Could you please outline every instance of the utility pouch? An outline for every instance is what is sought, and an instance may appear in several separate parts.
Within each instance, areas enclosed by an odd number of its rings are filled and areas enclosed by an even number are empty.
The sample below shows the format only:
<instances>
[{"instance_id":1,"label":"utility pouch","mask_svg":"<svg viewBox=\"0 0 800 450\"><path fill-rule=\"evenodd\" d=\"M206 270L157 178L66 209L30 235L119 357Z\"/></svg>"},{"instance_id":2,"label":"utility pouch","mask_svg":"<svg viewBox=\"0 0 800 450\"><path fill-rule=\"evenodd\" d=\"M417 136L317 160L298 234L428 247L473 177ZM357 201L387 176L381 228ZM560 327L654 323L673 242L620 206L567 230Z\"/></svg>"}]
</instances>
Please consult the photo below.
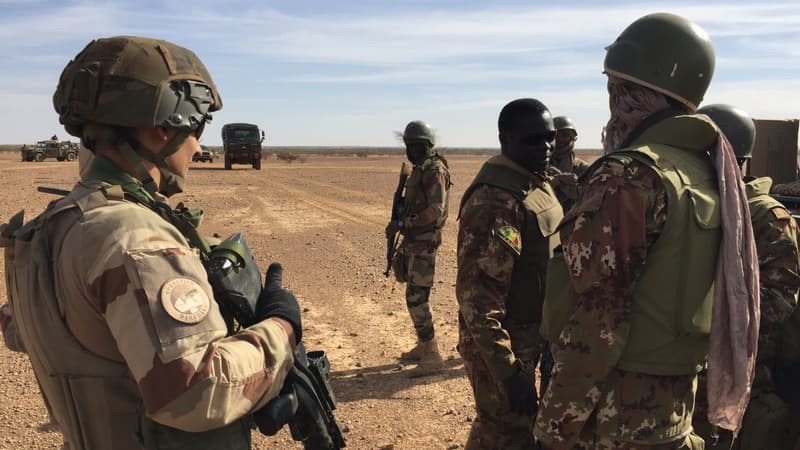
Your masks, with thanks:
<instances>
[{"instance_id":1,"label":"utility pouch","mask_svg":"<svg viewBox=\"0 0 800 450\"><path fill-rule=\"evenodd\" d=\"M394 273L396 280L401 283L406 283L408 280L408 274L409 270L408 263L408 256L404 248L399 248L395 253L394 257L392 261L392 269Z\"/></svg>"}]
</instances>

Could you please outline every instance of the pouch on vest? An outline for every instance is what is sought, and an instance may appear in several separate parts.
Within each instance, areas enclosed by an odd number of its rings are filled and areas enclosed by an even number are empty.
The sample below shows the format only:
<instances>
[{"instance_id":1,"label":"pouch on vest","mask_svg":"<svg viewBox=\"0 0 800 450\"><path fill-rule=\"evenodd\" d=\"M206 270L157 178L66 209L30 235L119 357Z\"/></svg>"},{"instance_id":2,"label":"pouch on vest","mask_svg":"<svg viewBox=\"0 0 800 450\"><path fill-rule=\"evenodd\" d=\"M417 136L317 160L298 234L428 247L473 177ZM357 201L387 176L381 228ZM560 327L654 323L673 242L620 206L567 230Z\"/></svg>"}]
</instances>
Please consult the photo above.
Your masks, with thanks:
<instances>
[{"instance_id":1,"label":"pouch on vest","mask_svg":"<svg viewBox=\"0 0 800 450\"><path fill-rule=\"evenodd\" d=\"M406 283L408 280L408 257L404 248L400 248L395 252L394 257L392 261L392 269L394 274L397 281L401 283Z\"/></svg>"},{"instance_id":2,"label":"pouch on vest","mask_svg":"<svg viewBox=\"0 0 800 450\"><path fill-rule=\"evenodd\" d=\"M561 332L569 319L571 310L571 298L574 292L571 286L569 271L563 253L559 246L548 264L546 276L546 289L542 312L542 320L539 334L548 341L553 342L557 341Z\"/></svg>"}]
</instances>

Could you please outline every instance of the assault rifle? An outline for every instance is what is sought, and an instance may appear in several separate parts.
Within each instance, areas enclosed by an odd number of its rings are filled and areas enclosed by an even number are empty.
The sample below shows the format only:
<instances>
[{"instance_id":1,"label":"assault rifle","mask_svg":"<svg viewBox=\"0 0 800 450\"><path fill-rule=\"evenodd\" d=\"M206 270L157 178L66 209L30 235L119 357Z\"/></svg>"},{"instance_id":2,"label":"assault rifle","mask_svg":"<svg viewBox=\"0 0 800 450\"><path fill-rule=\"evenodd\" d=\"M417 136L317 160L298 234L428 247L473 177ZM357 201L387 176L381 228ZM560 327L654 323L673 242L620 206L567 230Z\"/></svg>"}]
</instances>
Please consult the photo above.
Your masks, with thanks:
<instances>
[{"instance_id":1,"label":"assault rifle","mask_svg":"<svg viewBox=\"0 0 800 450\"><path fill-rule=\"evenodd\" d=\"M288 423L293 440L302 442L306 450L337 450L346 446L342 428L332 412L336 407L334 394L330 384L330 363L323 351L306 352L303 344L299 343L296 348L294 365L287 376L280 394L253 415L261 434L272 436ZM212 248L204 262L207 270L209 280L230 334L257 322L256 304L262 288L260 271L243 236L238 232Z\"/></svg>"},{"instance_id":2,"label":"assault rifle","mask_svg":"<svg viewBox=\"0 0 800 450\"><path fill-rule=\"evenodd\" d=\"M400 219L400 211L403 206L404 200L404 193L406 182L410 174L409 173L405 162L402 163L397 187L394 194L390 221L395 221ZM394 256L399 240L396 232L392 235L387 237L386 262L386 269L384 273L384 277L389 277Z\"/></svg>"}]
</instances>

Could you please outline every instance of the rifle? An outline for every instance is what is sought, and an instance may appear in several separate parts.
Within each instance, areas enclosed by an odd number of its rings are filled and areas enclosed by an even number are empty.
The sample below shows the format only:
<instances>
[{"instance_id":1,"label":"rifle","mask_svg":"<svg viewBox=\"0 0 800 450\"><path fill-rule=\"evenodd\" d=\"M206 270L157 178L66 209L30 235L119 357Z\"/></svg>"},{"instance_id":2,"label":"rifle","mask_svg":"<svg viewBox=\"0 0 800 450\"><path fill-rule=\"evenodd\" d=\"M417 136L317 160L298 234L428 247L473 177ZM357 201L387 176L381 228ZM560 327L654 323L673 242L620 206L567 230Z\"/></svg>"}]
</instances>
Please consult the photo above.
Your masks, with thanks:
<instances>
[{"instance_id":1,"label":"rifle","mask_svg":"<svg viewBox=\"0 0 800 450\"><path fill-rule=\"evenodd\" d=\"M403 206L404 200L404 193L406 182L410 174L409 173L405 162L402 163L397 187L394 194L390 221L395 221L400 219L400 211ZM392 235L387 237L386 262L386 269L384 272L384 277L389 277L394 256L397 248L398 241L397 232Z\"/></svg>"},{"instance_id":2,"label":"rifle","mask_svg":"<svg viewBox=\"0 0 800 450\"><path fill-rule=\"evenodd\" d=\"M346 446L342 428L332 412L336 407L334 394L330 382L330 363L323 351L307 352L300 342L296 348L294 365L287 376L280 394L253 415L260 432L271 437L288 423L293 440L302 442L306 450L337 450ZM256 305L262 287L260 271L242 233L236 233L213 248L204 261L211 285L230 334L258 322L255 315Z\"/></svg>"}]
</instances>

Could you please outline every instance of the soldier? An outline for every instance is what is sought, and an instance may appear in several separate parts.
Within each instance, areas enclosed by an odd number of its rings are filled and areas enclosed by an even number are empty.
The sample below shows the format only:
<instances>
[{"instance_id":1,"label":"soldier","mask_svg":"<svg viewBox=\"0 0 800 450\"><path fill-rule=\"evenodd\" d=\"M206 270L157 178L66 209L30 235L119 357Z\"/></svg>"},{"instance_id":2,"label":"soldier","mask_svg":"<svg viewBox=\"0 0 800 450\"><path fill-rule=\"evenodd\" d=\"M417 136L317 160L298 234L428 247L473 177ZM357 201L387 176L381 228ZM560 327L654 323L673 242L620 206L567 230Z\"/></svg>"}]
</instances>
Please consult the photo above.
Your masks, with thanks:
<instances>
[{"instance_id":1,"label":"soldier","mask_svg":"<svg viewBox=\"0 0 800 450\"><path fill-rule=\"evenodd\" d=\"M293 362L293 349L301 336L300 312L293 294L280 286L280 265L271 266L256 312L261 321L229 337L196 247L198 238L165 202L164 197L182 190L191 157L199 148L198 140L212 112L222 108L220 96L206 68L193 52L169 42L142 37L114 37L92 41L65 67L52 101L62 124L96 154L87 173L68 196L52 203L44 213L18 230L6 254L9 300L15 325L69 449L250 449L251 414L277 395ZM8 239L11 221L2 236Z\"/></svg>"},{"instance_id":2,"label":"soldier","mask_svg":"<svg viewBox=\"0 0 800 450\"><path fill-rule=\"evenodd\" d=\"M628 26L607 50L604 70L608 77L610 116L603 138L605 156L593 164L583 176L578 198L559 226L563 256L550 260L547 285L570 289L548 289L543 310L542 334L551 342L555 364L549 387L543 396L535 426L536 436L545 449L702 449L703 441L691 431L697 375L708 355L716 403L712 407L713 422L737 429L748 392L757 335L757 270L752 232L746 220L746 199L729 143L704 116L687 115L697 108L709 84L714 69L714 52L709 37L696 25L679 16L661 13L642 17Z\"/></svg>"},{"instance_id":3,"label":"soldier","mask_svg":"<svg viewBox=\"0 0 800 450\"><path fill-rule=\"evenodd\" d=\"M800 434L800 430L796 427L799 417L792 415L789 399L782 398L776 383L777 356L781 332L795 309L800 288L800 253L797 240L798 227L788 210L779 202L769 195L772 179L768 177L756 178L745 175L744 180L755 238L759 263L761 304L761 316L755 376L749 402L738 437L733 448L745 450L754 449L790 449ZM753 121L744 111L729 105L715 104L698 109L698 114L706 114L716 123L731 143L740 169L751 159L756 131ZM708 443L715 441L705 416L705 400L698 391L698 406L694 421L695 427ZM731 433L723 433L718 444L707 448L730 448Z\"/></svg>"},{"instance_id":4,"label":"soldier","mask_svg":"<svg viewBox=\"0 0 800 450\"><path fill-rule=\"evenodd\" d=\"M553 120L556 131L555 145L547 172L552 176L551 185L556 191L565 211L569 209L577 195L577 180L590 166L584 160L577 158L574 152L574 148L577 137L577 131L571 119L566 116L556 116Z\"/></svg>"},{"instance_id":5,"label":"soldier","mask_svg":"<svg viewBox=\"0 0 800 450\"><path fill-rule=\"evenodd\" d=\"M550 113L543 103L533 99L517 99L507 104L501 111L498 122L501 154L487 160L463 196L459 213L457 297L459 305L459 349L473 390L477 414L465 447L469 449L525 449L534 445L532 425L537 406L534 370L539 358L542 342L538 332L544 289L545 270L552 246L550 239L564 214L544 173L555 136L555 131Z\"/></svg>"},{"instance_id":6,"label":"soldier","mask_svg":"<svg viewBox=\"0 0 800 450\"><path fill-rule=\"evenodd\" d=\"M406 127L403 134L407 157L414 167L406 183L404 203L398 220L390 221L386 228L386 236L392 236L399 231L403 238L396 256L404 262L394 266L399 279L406 280L406 302L417 337L417 343L414 348L401 354L400 360L418 362L420 371L415 372L422 374L442 368L443 362L435 335L429 300L434 279L436 252L442 241L442 231L448 216L449 191L451 184L447 161L435 149L435 133L429 124L423 121L411 121Z\"/></svg>"}]
</instances>

